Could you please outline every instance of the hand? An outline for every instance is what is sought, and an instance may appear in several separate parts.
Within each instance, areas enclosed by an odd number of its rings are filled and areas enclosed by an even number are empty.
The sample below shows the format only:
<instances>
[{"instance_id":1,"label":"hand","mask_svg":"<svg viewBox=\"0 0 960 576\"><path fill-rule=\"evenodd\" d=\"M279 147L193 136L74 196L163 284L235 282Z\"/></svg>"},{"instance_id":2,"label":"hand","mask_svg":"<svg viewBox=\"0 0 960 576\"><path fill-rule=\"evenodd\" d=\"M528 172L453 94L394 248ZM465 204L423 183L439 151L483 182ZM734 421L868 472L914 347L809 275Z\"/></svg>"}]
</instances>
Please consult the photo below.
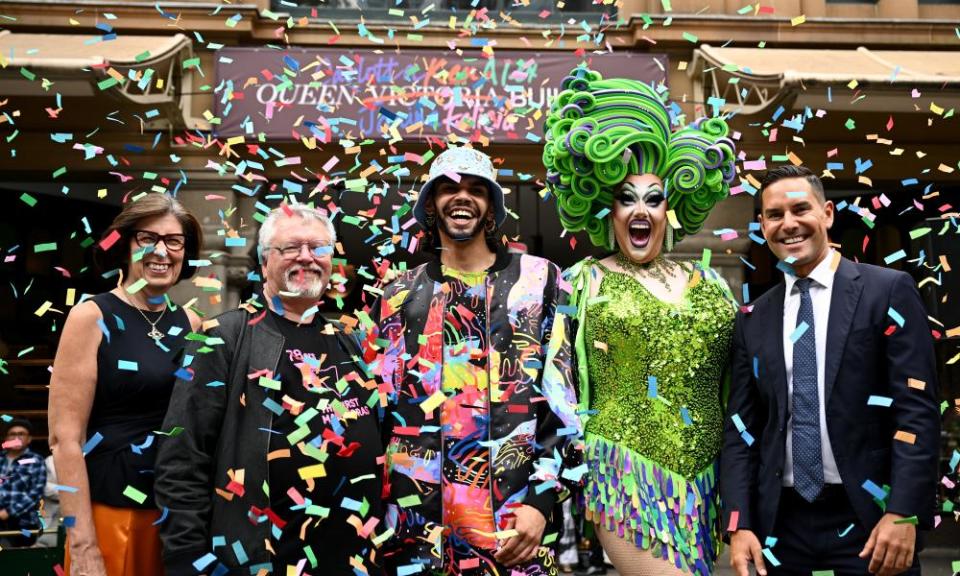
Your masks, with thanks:
<instances>
[{"instance_id":1,"label":"hand","mask_svg":"<svg viewBox=\"0 0 960 576\"><path fill-rule=\"evenodd\" d=\"M760 543L756 535L751 530L741 529L732 533L730 539L730 564L737 576L749 576L749 563L753 563L759 576L767 576Z\"/></svg>"},{"instance_id":2,"label":"hand","mask_svg":"<svg viewBox=\"0 0 960 576\"><path fill-rule=\"evenodd\" d=\"M539 548L546 523L546 518L534 507L527 505L523 505L515 510L514 517L509 519L506 529L515 529L519 534L510 538L505 543L494 555L495 560L506 567L510 567L526 563L534 559Z\"/></svg>"},{"instance_id":3,"label":"hand","mask_svg":"<svg viewBox=\"0 0 960 576\"><path fill-rule=\"evenodd\" d=\"M868 569L870 573L880 576L891 576L901 573L913 565L916 537L916 528L914 524L908 523L895 524L904 517L897 514L887 513L881 519L871 532L870 537L858 557L865 558L872 555Z\"/></svg>"},{"instance_id":4,"label":"hand","mask_svg":"<svg viewBox=\"0 0 960 576\"><path fill-rule=\"evenodd\" d=\"M9 513L4 509L0 509L0 520L4 520L4 521L9 519Z\"/></svg>"},{"instance_id":5,"label":"hand","mask_svg":"<svg viewBox=\"0 0 960 576\"><path fill-rule=\"evenodd\" d=\"M70 576L107 576L107 574L99 548L96 543L89 545L75 544L70 547Z\"/></svg>"}]
</instances>

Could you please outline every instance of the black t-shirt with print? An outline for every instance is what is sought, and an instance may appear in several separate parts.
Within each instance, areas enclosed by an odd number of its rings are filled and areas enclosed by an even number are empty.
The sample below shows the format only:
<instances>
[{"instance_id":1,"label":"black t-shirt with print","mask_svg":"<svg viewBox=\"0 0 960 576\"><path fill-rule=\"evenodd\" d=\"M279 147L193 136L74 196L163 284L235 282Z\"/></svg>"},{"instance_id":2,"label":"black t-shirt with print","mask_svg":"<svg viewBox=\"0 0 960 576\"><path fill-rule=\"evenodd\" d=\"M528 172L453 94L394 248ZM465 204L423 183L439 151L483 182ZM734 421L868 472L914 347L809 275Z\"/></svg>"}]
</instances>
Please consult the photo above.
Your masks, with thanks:
<instances>
[{"instance_id":1,"label":"black t-shirt with print","mask_svg":"<svg viewBox=\"0 0 960 576\"><path fill-rule=\"evenodd\" d=\"M383 453L378 429L376 405L377 390L364 388L362 375L334 334L324 334L321 330L323 323L318 313L311 324L297 324L269 311L265 320L285 337L285 345L275 379L281 381L281 389L272 395L275 402L270 446L269 481L272 512L285 523L278 539L274 529L271 543L275 552L273 573L282 575L303 559L307 559L306 570L311 571L311 560L304 548L309 545L324 575L354 575L351 558L365 566L369 574L383 573L371 539L384 531L381 499L382 481L378 459ZM321 462L317 457L324 453L328 456Z\"/></svg>"}]
</instances>

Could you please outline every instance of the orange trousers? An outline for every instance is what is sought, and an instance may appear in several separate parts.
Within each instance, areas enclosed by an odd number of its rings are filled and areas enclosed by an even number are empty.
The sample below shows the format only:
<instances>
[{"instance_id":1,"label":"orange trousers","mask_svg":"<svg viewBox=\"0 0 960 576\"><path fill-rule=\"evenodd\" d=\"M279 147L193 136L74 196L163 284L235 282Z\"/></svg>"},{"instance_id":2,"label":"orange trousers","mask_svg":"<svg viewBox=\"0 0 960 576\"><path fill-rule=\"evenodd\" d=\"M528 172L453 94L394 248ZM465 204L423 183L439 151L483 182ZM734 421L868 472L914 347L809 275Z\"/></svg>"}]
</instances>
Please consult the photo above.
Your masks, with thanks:
<instances>
[{"instance_id":1,"label":"orange trousers","mask_svg":"<svg viewBox=\"0 0 960 576\"><path fill-rule=\"evenodd\" d=\"M143 510L112 507L94 502L92 506L93 521L107 576L164 576L159 535L159 527L152 524L161 516L158 510ZM64 568L66 576L70 576L69 536L66 544Z\"/></svg>"}]
</instances>

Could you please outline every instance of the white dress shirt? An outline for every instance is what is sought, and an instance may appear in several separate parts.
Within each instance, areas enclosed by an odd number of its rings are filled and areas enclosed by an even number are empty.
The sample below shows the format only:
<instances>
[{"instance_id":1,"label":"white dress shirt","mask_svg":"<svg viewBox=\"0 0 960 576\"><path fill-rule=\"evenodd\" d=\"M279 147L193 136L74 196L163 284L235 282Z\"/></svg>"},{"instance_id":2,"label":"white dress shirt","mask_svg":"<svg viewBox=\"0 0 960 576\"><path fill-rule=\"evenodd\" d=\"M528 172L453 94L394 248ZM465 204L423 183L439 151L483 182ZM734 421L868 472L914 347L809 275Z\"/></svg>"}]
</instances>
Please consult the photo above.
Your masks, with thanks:
<instances>
[{"instance_id":1,"label":"white dress shirt","mask_svg":"<svg viewBox=\"0 0 960 576\"><path fill-rule=\"evenodd\" d=\"M820 433L824 478L825 484L838 484L842 482L837 467L827 430L825 407L825 366L827 332L835 271L833 264L836 253L831 249L829 253L808 276L812 280L809 291L812 302L814 321L815 345L817 360L817 383L819 407ZM783 474L783 486L793 487L792 427L793 359L793 343L791 337L795 330L801 301L800 291L796 286L797 277L787 274L785 278L784 322L783 331L784 357L787 378L788 418L786 434L786 450Z\"/></svg>"}]
</instances>

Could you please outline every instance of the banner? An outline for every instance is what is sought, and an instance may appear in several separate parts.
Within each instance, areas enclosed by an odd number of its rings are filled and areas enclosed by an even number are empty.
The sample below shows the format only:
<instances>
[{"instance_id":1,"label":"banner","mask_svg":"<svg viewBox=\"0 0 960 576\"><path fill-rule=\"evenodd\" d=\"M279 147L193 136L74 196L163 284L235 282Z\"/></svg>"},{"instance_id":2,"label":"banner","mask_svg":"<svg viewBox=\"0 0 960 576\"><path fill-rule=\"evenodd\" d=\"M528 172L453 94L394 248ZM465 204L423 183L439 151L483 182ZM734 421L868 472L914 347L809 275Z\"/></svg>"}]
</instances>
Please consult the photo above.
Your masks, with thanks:
<instances>
[{"instance_id":1,"label":"banner","mask_svg":"<svg viewBox=\"0 0 960 576\"><path fill-rule=\"evenodd\" d=\"M255 136L261 133L274 140L316 139L319 143L347 139L422 140L433 137L443 139L451 133L476 141L507 142L539 142L542 138L544 113L564 77L582 61L606 77L624 76L655 84L666 83L667 55L624 52L582 56L569 52L542 52L497 50L490 59L479 53L458 55L444 50L354 51L331 49L295 49L282 51L268 48L231 47L218 50L216 64L217 86L214 128L218 136Z\"/></svg>"}]
</instances>

